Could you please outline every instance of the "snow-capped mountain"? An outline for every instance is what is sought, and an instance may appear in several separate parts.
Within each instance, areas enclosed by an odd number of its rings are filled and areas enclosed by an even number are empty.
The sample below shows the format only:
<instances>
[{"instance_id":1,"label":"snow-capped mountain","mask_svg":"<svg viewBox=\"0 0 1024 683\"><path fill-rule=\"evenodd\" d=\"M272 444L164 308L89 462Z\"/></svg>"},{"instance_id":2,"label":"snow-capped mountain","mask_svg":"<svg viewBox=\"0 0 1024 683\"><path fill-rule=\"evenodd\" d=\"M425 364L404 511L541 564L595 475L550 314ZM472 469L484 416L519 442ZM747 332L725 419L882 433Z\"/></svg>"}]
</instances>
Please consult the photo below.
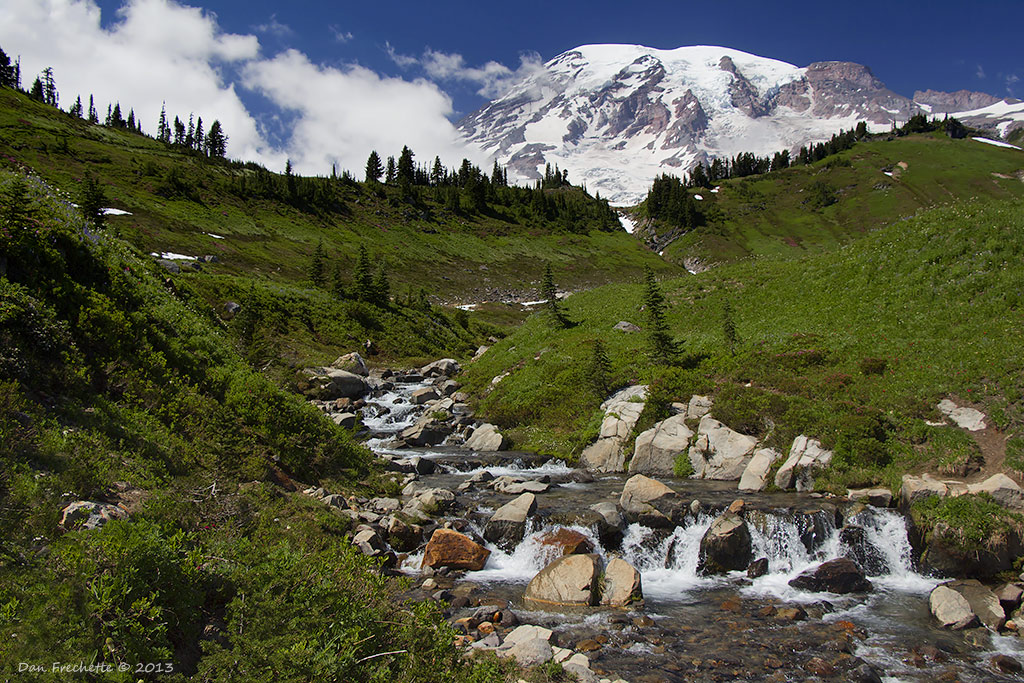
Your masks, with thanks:
<instances>
[{"instance_id":1,"label":"snow-capped mountain","mask_svg":"<svg viewBox=\"0 0 1024 683\"><path fill-rule=\"evenodd\" d=\"M915 113L968 110L980 121L995 127L1024 120L1024 104L1002 101L980 93L920 93L921 104L888 90L865 66L846 62L817 62L803 68L724 47L696 46L665 50L633 45L585 45L559 55L514 86L507 94L463 119L458 125L467 139L508 167L511 175L527 182L542 177L547 162L568 170L571 181L583 183L618 205L640 201L658 173L684 173L699 162L749 151L761 156L824 140L864 119L873 131L888 130L894 121L901 123Z\"/></svg>"}]
</instances>

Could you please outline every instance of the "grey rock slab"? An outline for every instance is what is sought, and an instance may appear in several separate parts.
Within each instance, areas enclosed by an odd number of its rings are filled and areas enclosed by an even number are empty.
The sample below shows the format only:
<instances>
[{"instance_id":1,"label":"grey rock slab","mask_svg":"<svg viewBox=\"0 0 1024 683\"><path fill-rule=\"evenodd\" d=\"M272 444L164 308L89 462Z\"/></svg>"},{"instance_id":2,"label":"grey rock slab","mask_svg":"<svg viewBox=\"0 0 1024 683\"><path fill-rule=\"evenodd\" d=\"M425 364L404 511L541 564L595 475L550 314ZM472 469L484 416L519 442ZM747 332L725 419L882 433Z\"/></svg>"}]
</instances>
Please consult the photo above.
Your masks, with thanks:
<instances>
[{"instance_id":1,"label":"grey rock slab","mask_svg":"<svg viewBox=\"0 0 1024 683\"><path fill-rule=\"evenodd\" d=\"M635 441L634 454L628 469L629 473L639 473L671 476L674 472L676 457L687 452L693 433L686 424L684 415L676 415L660 422L638 435Z\"/></svg>"},{"instance_id":2,"label":"grey rock slab","mask_svg":"<svg viewBox=\"0 0 1024 683\"><path fill-rule=\"evenodd\" d=\"M782 456L776 449L762 448L755 450L740 479L738 490L743 491L756 492L763 491L766 487L771 466Z\"/></svg>"}]
</instances>

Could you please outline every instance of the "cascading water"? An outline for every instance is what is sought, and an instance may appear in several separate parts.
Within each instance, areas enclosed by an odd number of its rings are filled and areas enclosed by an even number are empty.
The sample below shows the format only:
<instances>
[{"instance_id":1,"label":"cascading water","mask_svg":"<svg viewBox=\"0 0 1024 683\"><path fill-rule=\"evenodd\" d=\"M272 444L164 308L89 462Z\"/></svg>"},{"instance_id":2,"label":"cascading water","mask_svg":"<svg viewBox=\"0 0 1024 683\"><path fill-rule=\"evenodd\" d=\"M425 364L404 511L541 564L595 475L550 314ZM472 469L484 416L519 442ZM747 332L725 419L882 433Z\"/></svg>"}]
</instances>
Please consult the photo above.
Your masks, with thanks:
<instances>
[{"instance_id":1,"label":"cascading water","mask_svg":"<svg viewBox=\"0 0 1024 683\"><path fill-rule=\"evenodd\" d=\"M385 392L379 396L368 398L362 412L362 423L372 432L378 434L395 434L412 425L423 411L423 407L412 403L410 399L412 393L416 390L429 386L425 383L408 383L395 386L393 390Z\"/></svg>"}]
</instances>

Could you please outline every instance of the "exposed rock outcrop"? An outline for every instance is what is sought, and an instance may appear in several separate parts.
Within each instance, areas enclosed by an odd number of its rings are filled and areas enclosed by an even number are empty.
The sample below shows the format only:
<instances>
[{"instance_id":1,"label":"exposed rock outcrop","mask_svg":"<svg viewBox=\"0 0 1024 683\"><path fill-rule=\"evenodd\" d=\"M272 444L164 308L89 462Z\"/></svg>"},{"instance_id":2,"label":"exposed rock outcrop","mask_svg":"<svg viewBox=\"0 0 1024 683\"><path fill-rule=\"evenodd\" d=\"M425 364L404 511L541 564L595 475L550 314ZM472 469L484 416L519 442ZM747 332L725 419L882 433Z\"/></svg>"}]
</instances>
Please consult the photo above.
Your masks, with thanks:
<instances>
[{"instance_id":1,"label":"exposed rock outcrop","mask_svg":"<svg viewBox=\"0 0 1024 683\"><path fill-rule=\"evenodd\" d=\"M823 448L820 442L800 434L794 441L787 459L776 473L775 482L780 489L786 489L795 487L798 492L814 491L814 471L825 467L830 463L833 456L832 452Z\"/></svg>"},{"instance_id":2,"label":"exposed rock outcrop","mask_svg":"<svg viewBox=\"0 0 1024 683\"><path fill-rule=\"evenodd\" d=\"M694 471L694 478L722 480L738 480L746 469L757 443L757 439L734 431L709 415L705 415L700 421L696 444L689 449L689 459Z\"/></svg>"},{"instance_id":3,"label":"exposed rock outcrop","mask_svg":"<svg viewBox=\"0 0 1024 683\"><path fill-rule=\"evenodd\" d=\"M702 574L717 574L746 569L750 564L752 557L751 537L746 523L741 516L732 512L726 512L715 520L705 533L700 543L699 552L698 572Z\"/></svg>"},{"instance_id":4,"label":"exposed rock outcrop","mask_svg":"<svg viewBox=\"0 0 1024 683\"><path fill-rule=\"evenodd\" d=\"M534 493L524 493L498 509L487 523L484 532L484 538L507 551L511 551L523 539L528 518L536 509L536 499Z\"/></svg>"},{"instance_id":5,"label":"exposed rock outcrop","mask_svg":"<svg viewBox=\"0 0 1024 683\"><path fill-rule=\"evenodd\" d=\"M674 473L676 457L687 452L693 433L685 423L686 415L676 415L660 422L638 435L635 441L634 454L627 470L631 473L638 473L670 476Z\"/></svg>"},{"instance_id":6,"label":"exposed rock outcrop","mask_svg":"<svg viewBox=\"0 0 1024 683\"><path fill-rule=\"evenodd\" d=\"M799 589L817 592L830 592L840 594L859 592L868 592L873 590L873 586L858 565L848 558L836 558L825 562L817 567L806 571L789 581L789 585Z\"/></svg>"},{"instance_id":7,"label":"exposed rock outcrop","mask_svg":"<svg viewBox=\"0 0 1024 683\"><path fill-rule=\"evenodd\" d=\"M488 423L484 423L474 429L471 435L463 445L464 448L480 452L493 452L505 450L510 446L507 438L499 432L496 426Z\"/></svg>"},{"instance_id":8,"label":"exposed rock outcrop","mask_svg":"<svg viewBox=\"0 0 1024 683\"><path fill-rule=\"evenodd\" d=\"M767 484L771 466L782 456L776 449L767 448L756 449L743 472L738 487L740 491L758 492L764 490Z\"/></svg>"},{"instance_id":9,"label":"exposed rock outcrop","mask_svg":"<svg viewBox=\"0 0 1024 683\"><path fill-rule=\"evenodd\" d=\"M450 529L439 528L435 530L425 549L421 567L447 567L473 571L483 569L491 552L466 535Z\"/></svg>"},{"instance_id":10,"label":"exposed rock outcrop","mask_svg":"<svg viewBox=\"0 0 1024 683\"><path fill-rule=\"evenodd\" d=\"M529 583L524 593L524 600L543 605L588 606L597 604L599 597L599 585L598 580L602 568L600 558L597 554L566 555L556 560L540 571Z\"/></svg>"},{"instance_id":11,"label":"exposed rock outcrop","mask_svg":"<svg viewBox=\"0 0 1024 683\"><path fill-rule=\"evenodd\" d=\"M664 484L638 473L628 479L620 496L619 504L627 521L655 528L671 528L685 519L687 509L683 500L676 492Z\"/></svg>"},{"instance_id":12,"label":"exposed rock outcrop","mask_svg":"<svg viewBox=\"0 0 1024 683\"><path fill-rule=\"evenodd\" d=\"M644 408L647 392L645 384L629 387L618 392L601 405L604 415L598 440L586 448L581 455L581 463L590 470L604 472L620 472L624 470L625 456L623 451L624 445Z\"/></svg>"}]
</instances>

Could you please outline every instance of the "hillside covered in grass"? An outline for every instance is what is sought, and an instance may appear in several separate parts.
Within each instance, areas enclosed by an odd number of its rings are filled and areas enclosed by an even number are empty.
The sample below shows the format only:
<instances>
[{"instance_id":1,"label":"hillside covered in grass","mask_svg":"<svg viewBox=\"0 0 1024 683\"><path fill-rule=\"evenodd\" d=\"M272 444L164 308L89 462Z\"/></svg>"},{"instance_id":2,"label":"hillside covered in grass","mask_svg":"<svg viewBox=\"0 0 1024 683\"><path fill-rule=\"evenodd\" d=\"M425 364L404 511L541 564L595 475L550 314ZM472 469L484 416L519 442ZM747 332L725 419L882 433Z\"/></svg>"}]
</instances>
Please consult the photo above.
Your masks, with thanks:
<instances>
[{"instance_id":1,"label":"hillside covered in grass","mask_svg":"<svg viewBox=\"0 0 1024 683\"><path fill-rule=\"evenodd\" d=\"M317 288L329 292L351 286L360 247L365 248L375 267L384 265L395 296L419 296L421 288L432 303L490 301L519 295L531 298L548 263L560 274L560 286L575 289L616 281L638 274L646 264L666 273L674 270L624 232L608 205L560 177L541 188L510 188L503 179L465 164L458 169L432 168L431 150L410 150L411 182L367 182L340 170L324 169L324 176L312 178L272 172L260 166L207 157L181 145L170 144L127 130L89 123L12 90L0 90L0 153L8 164L25 165L57 188L73 191L88 172L97 179L110 206L131 214L109 217L119 235L144 252L216 257L216 262L203 264L197 287L212 305L253 285L278 290L285 298L310 285L310 265L319 244L325 257L324 279ZM380 150L381 155L398 154L399 150Z\"/></svg>"},{"instance_id":2,"label":"hillside covered in grass","mask_svg":"<svg viewBox=\"0 0 1024 683\"><path fill-rule=\"evenodd\" d=\"M694 229L681 229L666 221L642 222L639 234L652 241L668 261L708 267L754 256L790 258L834 248L859 237L869 231L914 214L920 209L977 198L1004 199L1024 196L1024 152L967 138L953 139L941 131L900 136L871 136L847 149L813 163L716 183L717 191L704 188L689 188L688 194L702 197L693 204L700 215ZM644 203L634 212L638 217L647 215Z\"/></svg>"},{"instance_id":3,"label":"hillside covered in grass","mask_svg":"<svg viewBox=\"0 0 1024 683\"><path fill-rule=\"evenodd\" d=\"M686 401L693 393L714 395L716 417L737 430L756 435L783 449L801 432L820 439L836 452L829 485L895 484L903 472L960 464L977 454L977 445L960 430L923 424L938 417L934 406L947 395L982 408L1000 430L1016 435L1024 425L1024 347L1021 284L1024 280L1024 202L978 200L921 212L831 251L788 260L754 260L660 283L667 300L670 331L683 349L678 362L669 366L651 361L647 333L612 330L622 320L648 328L641 284L609 286L569 297L564 310L575 325L561 330L540 312L469 368L467 382L480 396L480 411L518 436L520 445L571 456L596 437L604 394L591 388L594 343L601 340L611 360L610 389L644 381L654 389L638 431L666 416L669 401ZM737 340L730 350L725 319L732 320ZM1020 470L1024 462L1010 456L1008 463ZM506 371L509 375L493 386L491 379ZM1016 436L1006 449L1016 453Z\"/></svg>"},{"instance_id":4,"label":"hillside covered in grass","mask_svg":"<svg viewBox=\"0 0 1024 683\"><path fill-rule=\"evenodd\" d=\"M68 199L40 179L2 171L0 179L0 659L6 663L56 661L112 665L89 680L346 680L495 680L488 663L465 665L454 647L452 633L433 604L407 604L398 597L404 586L384 576L347 541L351 521L311 498L290 492L310 482L338 491L371 491L375 475L370 455L345 430L250 367L240 348L198 296L179 286L149 257L84 218ZM116 519L91 530L61 519L62 508L77 500L117 507ZM18 674L28 680L53 680L50 670Z\"/></svg>"}]
</instances>

